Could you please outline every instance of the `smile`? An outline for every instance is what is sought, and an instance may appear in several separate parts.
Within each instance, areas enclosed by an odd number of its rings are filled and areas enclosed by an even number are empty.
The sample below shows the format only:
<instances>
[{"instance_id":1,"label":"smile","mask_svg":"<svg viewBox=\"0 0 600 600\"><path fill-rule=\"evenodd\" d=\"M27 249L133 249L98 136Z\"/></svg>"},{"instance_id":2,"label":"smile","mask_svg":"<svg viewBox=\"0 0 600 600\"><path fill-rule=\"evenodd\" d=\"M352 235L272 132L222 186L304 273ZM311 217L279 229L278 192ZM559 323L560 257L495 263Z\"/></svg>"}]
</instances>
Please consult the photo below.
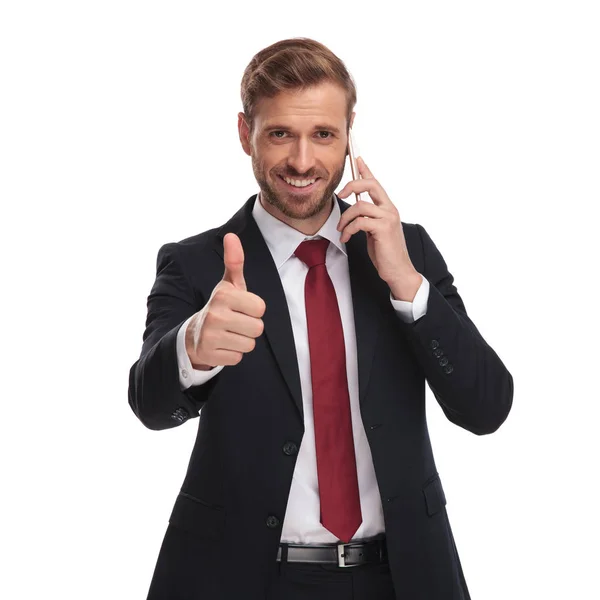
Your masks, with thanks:
<instances>
[{"instance_id":1,"label":"smile","mask_svg":"<svg viewBox=\"0 0 600 600\"><path fill-rule=\"evenodd\" d=\"M321 178L316 178L301 180L289 178L284 178L281 176L277 176L282 182L287 189L292 190L296 193L307 193L311 191L318 185Z\"/></svg>"}]
</instances>

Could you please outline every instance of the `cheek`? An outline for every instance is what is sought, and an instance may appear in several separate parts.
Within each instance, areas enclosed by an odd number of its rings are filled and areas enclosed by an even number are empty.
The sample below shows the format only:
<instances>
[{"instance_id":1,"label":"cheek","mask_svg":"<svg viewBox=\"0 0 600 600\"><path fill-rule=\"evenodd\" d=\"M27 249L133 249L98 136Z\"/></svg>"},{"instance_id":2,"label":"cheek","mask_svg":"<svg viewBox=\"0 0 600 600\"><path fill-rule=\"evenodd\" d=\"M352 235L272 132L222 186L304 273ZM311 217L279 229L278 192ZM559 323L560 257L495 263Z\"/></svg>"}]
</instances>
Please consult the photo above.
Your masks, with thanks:
<instances>
[{"instance_id":1,"label":"cheek","mask_svg":"<svg viewBox=\"0 0 600 600\"><path fill-rule=\"evenodd\" d=\"M274 176L276 172L278 172L284 169L286 165L287 159L287 154L280 152L270 151L262 154L262 163L264 167L264 170Z\"/></svg>"},{"instance_id":2,"label":"cheek","mask_svg":"<svg viewBox=\"0 0 600 600\"><path fill-rule=\"evenodd\" d=\"M336 149L335 153L330 153L327 157L323 157L322 163L327 169L329 173L333 174L343 170L346 162L347 152L340 152L339 149Z\"/></svg>"}]
</instances>

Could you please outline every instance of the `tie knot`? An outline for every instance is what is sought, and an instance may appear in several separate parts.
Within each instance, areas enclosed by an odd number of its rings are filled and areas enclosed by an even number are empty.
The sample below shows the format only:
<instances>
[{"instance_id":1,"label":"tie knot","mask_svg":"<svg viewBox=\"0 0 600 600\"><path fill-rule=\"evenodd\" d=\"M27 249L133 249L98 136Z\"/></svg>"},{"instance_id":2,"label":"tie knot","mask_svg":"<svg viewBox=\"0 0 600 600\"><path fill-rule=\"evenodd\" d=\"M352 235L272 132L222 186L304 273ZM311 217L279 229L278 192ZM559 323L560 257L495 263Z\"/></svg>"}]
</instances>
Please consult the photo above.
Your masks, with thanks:
<instances>
[{"instance_id":1,"label":"tie knot","mask_svg":"<svg viewBox=\"0 0 600 600\"><path fill-rule=\"evenodd\" d=\"M306 240L301 243L295 251L295 255L301 260L310 268L317 265L324 264L327 250L330 241L326 239L316 239L314 240Z\"/></svg>"}]
</instances>

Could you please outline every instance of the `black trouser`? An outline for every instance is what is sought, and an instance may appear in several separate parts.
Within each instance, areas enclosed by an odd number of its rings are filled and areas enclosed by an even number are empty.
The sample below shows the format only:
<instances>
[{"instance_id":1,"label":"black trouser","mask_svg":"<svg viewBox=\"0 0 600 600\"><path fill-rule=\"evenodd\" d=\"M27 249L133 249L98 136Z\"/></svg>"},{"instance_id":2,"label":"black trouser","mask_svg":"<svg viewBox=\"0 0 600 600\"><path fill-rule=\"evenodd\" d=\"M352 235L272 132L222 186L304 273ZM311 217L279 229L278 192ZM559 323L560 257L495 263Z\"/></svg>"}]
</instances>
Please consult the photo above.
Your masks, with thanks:
<instances>
[{"instance_id":1,"label":"black trouser","mask_svg":"<svg viewBox=\"0 0 600 600\"><path fill-rule=\"evenodd\" d=\"M396 600L390 571L389 563L371 563L348 567L340 567L335 564L320 564L289 562L277 562L272 574L272 579L269 600Z\"/></svg>"}]
</instances>

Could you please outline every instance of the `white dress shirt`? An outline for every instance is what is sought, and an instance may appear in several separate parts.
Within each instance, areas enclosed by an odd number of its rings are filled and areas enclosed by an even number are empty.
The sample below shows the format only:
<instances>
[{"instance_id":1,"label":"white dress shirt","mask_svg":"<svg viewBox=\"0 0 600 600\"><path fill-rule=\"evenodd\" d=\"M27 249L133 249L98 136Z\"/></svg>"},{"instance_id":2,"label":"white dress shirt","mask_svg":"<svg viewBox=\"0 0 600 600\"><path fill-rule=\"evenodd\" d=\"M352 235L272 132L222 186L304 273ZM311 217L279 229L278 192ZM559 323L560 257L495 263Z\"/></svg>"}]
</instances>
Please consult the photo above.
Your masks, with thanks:
<instances>
[{"instance_id":1,"label":"white dress shirt","mask_svg":"<svg viewBox=\"0 0 600 600\"><path fill-rule=\"evenodd\" d=\"M253 208L252 214L272 255L284 289L291 321L300 377L304 417L304 434L298 453L281 535L281 542L305 544L332 543L339 539L320 524L320 504L316 458L310 360L304 290L305 278L309 268L293 253L303 240L324 238L330 241L326 255L326 266L337 296L344 336L348 384L362 517L362 522L352 539L359 539L373 536L385 530L382 505L369 446L361 417L358 393L359 389L355 325L347 256L344 243L340 242L341 232L336 230L341 214L337 200L333 196L333 209L328 219L314 236L307 236L271 215L262 206L259 192ZM177 337L177 355L181 388L186 389L193 385L201 385L220 372L225 366L217 366L208 371L194 370L185 348L185 331L191 317L182 324ZM395 300L390 291L390 300L399 317L409 323L426 314L430 283L424 276L413 302Z\"/></svg>"}]
</instances>

